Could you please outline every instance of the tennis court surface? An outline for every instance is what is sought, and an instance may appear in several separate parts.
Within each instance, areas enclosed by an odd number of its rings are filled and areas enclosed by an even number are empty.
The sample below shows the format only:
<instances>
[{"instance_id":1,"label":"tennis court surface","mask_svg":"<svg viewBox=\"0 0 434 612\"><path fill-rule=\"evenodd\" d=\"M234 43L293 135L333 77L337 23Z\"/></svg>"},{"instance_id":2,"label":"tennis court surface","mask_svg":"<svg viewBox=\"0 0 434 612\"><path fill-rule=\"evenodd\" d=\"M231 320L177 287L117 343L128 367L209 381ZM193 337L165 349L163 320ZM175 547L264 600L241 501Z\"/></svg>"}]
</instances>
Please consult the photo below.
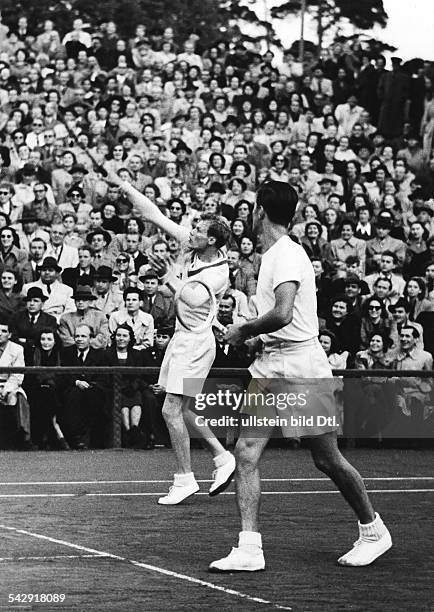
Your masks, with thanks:
<instances>
[{"instance_id":1,"label":"tennis court surface","mask_svg":"<svg viewBox=\"0 0 434 612\"><path fill-rule=\"evenodd\" d=\"M432 591L432 558L434 479L432 472L434 452L429 450L349 450L344 452L365 478L376 508L387 522L394 539L394 548L368 568L344 568L336 565L336 559L350 548L357 535L355 518L331 483L312 466L308 452L271 449L264 456L262 470L263 486L262 529L267 565L265 573L220 575L207 573L208 562L226 555L236 543L239 528L233 485L226 493L211 499L207 493L212 466L208 453L193 450L193 463L197 478L202 480L200 493L178 507L159 507L156 499L168 489L173 468L172 452L164 449L147 452L110 450L91 452L2 453L0 484L0 610L99 610L118 612L173 610L290 610L308 612L433 611ZM36 594L65 594L63 603L35 603ZM9 595L33 594L33 602L23 599L9 603Z\"/></svg>"}]
</instances>

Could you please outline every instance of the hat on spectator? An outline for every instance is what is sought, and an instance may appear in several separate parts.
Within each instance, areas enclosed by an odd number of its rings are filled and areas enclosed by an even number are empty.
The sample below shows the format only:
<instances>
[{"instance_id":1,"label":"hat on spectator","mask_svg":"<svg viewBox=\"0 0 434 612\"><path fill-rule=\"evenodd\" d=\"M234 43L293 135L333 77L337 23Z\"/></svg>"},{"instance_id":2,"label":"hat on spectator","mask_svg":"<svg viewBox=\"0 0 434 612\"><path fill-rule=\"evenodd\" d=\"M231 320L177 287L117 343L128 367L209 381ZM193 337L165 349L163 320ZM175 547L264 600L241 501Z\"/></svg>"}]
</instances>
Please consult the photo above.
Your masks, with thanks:
<instances>
[{"instance_id":1,"label":"hat on spectator","mask_svg":"<svg viewBox=\"0 0 434 612\"><path fill-rule=\"evenodd\" d=\"M323 176L318 182L319 186L320 185L327 183L329 183L334 186L336 186L337 185L337 181L334 179L328 176Z\"/></svg>"},{"instance_id":2,"label":"hat on spectator","mask_svg":"<svg viewBox=\"0 0 434 612\"><path fill-rule=\"evenodd\" d=\"M240 126L240 122L238 118L234 115L228 115L226 119L223 123L223 126L227 127L227 125L232 124L238 127Z\"/></svg>"},{"instance_id":3,"label":"hat on spectator","mask_svg":"<svg viewBox=\"0 0 434 612\"><path fill-rule=\"evenodd\" d=\"M30 164L25 164L22 169L22 175L25 176L32 176L36 174L37 172L36 168L34 165Z\"/></svg>"},{"instance_id":4,"label":"hat on spectator","mask_svg":"<svg viewBox=\"0 0 434 612\"><path fill-rule=\"evenodd\" d=\"M377 227L385 229L391 229L393 226L394 217L393 216L389 211L381 211L378 216L377 219Z\"/></svg>"},{"instance_id":5,"label":"hat on spectator","mask_svg":"<svg viewBox=\"0 0 434 612\"><path fill-rule=\"evenodd\" d=\"M37 287L30 287L27 292L27 294L25 297L25 301L28 301L32 299L41 299L39 300L44 301L48 300L48 296L46 296L43 292L41 288Z\"/></svg>"},{"instance_id":6,"label":"hat on spectator","mask_svg":"<svg viewBox=\"0 0 434 612\"><path fill-rule=\"evenodd\" d=\"M362 287L363 281L355 274L347 274L347 275L344 280L344 285L347 286L351 284L356 284L360 287Z\"/></svg>"},{"instance_id":7,"label":"hat on spectator","mask_svg":"<svg viewBox=\"0 0 434 612\"><path fill-rule=\"evenodd\" d=\"M53 257L46 257L40 266L38 266L39 270L43 270L54 269L55 271L61 273L62 269L58 264L57 260Z\"/></svg>"},{"instance_id":8,"label":"hat on spectator","mask_svg":"<svg viewBox=\"0 0 434 612\"><path fill-rule=\"evenodd\" d=\"M150 269L146 270L140 277L139 275L139 280L142 281L149 279L158 279L158 275L157 274L154 270Z\"/></svg>"},{"instance_id":9,"label":"hat on spectator","mask_svg":"<svg viewBox=\"0 0 434 612\"><path fill-rule=\"evenodd\" d=\"M168 323L162 323L156 330L156 334L164 335L173 336L175 330L174 325L172 325Z\"/></svg>"},{"instance_id":10,"label":"hat on spectator","mask_svg":"<svg viewBox=\"0 0 434 612\"><path fill-rule=\"evenodd\" d=\"M179 112L172 120L172 124L175 125L177 121L183 119L183 120L187 120L188 118L186 114L181 112Z\"/></svg>"},{"instance_id":11,"label":"hat on spectator","mask_svg":"<svg viewBox=\"0 0 434 612\"><path fill-rule=\"evenodd\" d=\"M119 143L122 144L124 140L128 139L129 138L136 144L138 141L138 137L130 131L126 132L119 137Z\"/></svg>"},{"instance_id":12,"label":"hat on spectator","mask_svg":"<svg viewBox=\"0 0 434 612\"><path fill-rule=\"evenodd\" d=\"M20 219L17 221L22 223L22 224L35 222L39 222L40 220L36 213L29 211L24 210Z\"/></svg>"},{"instance_id":13,"label":"hat on spectator","mask_svg":"<svg viewBox=\"0 0 434 612\"><path fill-rule=\"evenodd\" d=\"M108 246L111 243L112 239L111 234L107 231L101 228L99 228L89 233L86 237L86 240L90 245L95 235L102 235L104 238Z\"/></svg>"},{"instance_id":14,"label":"hat on spectator","mask_svg":"<svg viewBox=\"0 0 434 612\"><path fill-rule=\"evenodd\" d=\"M397 308L404 308L406 312L409 312L410 308L410 306L406 299L402 297L400 297L395 304L392 304L388 306L388 308L389 312L393 313Z\"/></svg>"},{"instance_id":15,"label":"hat on spectator","mask_svg":"<svg viewBox=\"0 0 434 612\"><path fill-rule=\"evenodd\" d=\"M103 280L113 282L117 280L117 277L113 275L113 271L111 267L109 266L102 265L97 269L93 275L93 280Z\"/></svg>"},{"instance_id":16,"label":"hat on spectator","mask_svg":"<svg viewBox=\"0 0 434 612\"><path fill-rule=\"evenodd\" d=\"M74 164L71 169L70 172L70 174L79 173L81 173L85 175L89 173L85 166L82 164Z\"/></svg>"},{"instance_id":17,"label":"hat on spectator","mask_svg":"<svg viewBox=\"0 0 434 612\"><path fill-rule=\"evenodd\" d=\"M226 163L226 159L223 154L216 152L215 152L211 154L209 158L209 164L212 165L213 160L217 157L219 157L221 159L222 163L222 168L224 168Z\"/></svg>"},{"instance_id":18,"label":"hat on spectator","mask_svg":"<svg viewBox=\"0 0 434 612\"><path fill-rule=\"evenodd\" d=\"M77 286L72 296L74 300L85 300L92 301L97 299L95 295L91 292L91 287L87 285L82 285L84 286Z\"/></svg>"},{"instance_id":19,"label":"hat on spectator","mask_svg":"<svg viewBox=\"0 0 434 612\"><path fill-rule=\"evenodd\" d=\"M226 191L223 185L216 181L211 183L208 189L208 193L218 193L222 195L226 193Z\"/></svg>"},{"instance_id":20,"label":"hat on spectator","mask_svg":"<svg viewBox=\"0 0 434 612\"><path fill-rule=\"evenodd\" d=\"M192 152L192 151L183 141L179 141L175 148L173 150L172 148L172 153L176 154L180 151L184 151L188 154L190 155Z\"/></svg>"}]
</instances>

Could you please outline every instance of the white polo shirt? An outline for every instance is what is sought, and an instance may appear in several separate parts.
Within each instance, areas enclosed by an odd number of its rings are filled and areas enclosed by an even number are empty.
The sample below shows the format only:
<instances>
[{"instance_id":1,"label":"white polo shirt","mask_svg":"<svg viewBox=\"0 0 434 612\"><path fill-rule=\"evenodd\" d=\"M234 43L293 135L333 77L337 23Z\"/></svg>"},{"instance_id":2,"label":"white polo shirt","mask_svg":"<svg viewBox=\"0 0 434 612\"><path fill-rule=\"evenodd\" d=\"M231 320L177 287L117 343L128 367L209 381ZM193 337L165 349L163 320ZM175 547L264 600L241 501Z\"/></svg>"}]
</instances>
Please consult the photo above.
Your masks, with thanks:
<instances>
[{"instance_id":1,"label":"white polo shirt","mask_svg":"<svg viewBox=\"0 0 434 612\"><path fill-rule=\"evenodd\" d=\"M261 339L265 344L278 341L284 341L297 342L309 340L318 336L319 331L318 326L315 278L313 267L303 247L291 240L289 236L284 235L274 245L263 254L259 273L256 297L259 318L275 307L275 296L274 291L281 283L293 281L299 283L294 302L293 320L286 326L272 333L260 335Z\"/></svg>"}]
</instances>

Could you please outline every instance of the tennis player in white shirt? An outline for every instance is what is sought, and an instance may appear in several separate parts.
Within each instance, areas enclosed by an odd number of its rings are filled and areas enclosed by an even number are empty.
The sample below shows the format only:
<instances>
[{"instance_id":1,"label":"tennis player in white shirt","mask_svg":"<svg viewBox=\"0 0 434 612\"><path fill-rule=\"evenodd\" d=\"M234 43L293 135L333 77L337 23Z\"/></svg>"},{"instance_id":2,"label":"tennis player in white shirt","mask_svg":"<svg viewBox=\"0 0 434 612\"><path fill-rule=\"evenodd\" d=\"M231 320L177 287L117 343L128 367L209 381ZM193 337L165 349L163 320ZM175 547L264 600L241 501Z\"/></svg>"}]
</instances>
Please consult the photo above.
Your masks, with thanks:
<instances>
[{"instance_id":1,"label":"tennis player in white shirt","mask_svg":"<svg viewBox=\"0 0 434 612\"><path fill-rule=\"evenodd\" d=\"M293 379L313 379L319 382L333 377L326 355L319 343L314 270L304 249L289 238L287 229L295 213L298 198L294 189L285 182L270 181L259 187L254 213L254 223L262 232L263 253L256 294L258 318L241 324L230 326L225 339L233 345L239 345L249 338L259 336L264 346L262 354L250 366L252 377L251 389L255 391L262 385L290 385ZM336 425L316 429L311 427L282 428L282 434L308 436L313 460L317 468L331 478L358 517L359 538L352 549L337 560L340 565L359 566L368 565L392 546L390 534L379 515L374 512L361 476L339 451L337 443ZM241 529L238 546L226 557L211 563L209 570L215 572L256 571L265 569L265 563L259 526L260 482L258 463L274 428L256 426L242 428L236 447L237 467L235 477L238 507L241 519ZM248 406L243 408L243 412L252 413Z\"/></svg>"},{"instance_id":2,"label":"tennis player in white shirt","mask_svg":"<svg viewBox=\"0 0 434 612\"><path fill-rule=\"evenodd\" d=\"M168 428L177 463L177 471L174 476L174 482L166 496L159 498L158 503L162 505L177 505L198 491L199 486L191 469L190 438L187 425L202 437L213 456L215 468L209 493L212 497L224 490L230 483L235 470L235 457L225 449L208 427L195 425L195 416L189 408L190 398L194 398L202 389L201 385L208 376L215 357L215 342L211 321L208 327L199 332L186 329L177 321L175 332L167 348L161 367L158 384L166 390L166 396L162 411ZM217 300L224 295L229 281L229 269L224 246L230 234L230 229L223 219L215 215L203 215L194 229L190 230L177 224L161 213L159 208L127 182L121 181L117 175L110 173L107 180L120 186L133 205L136 214L158 226L165 233L175 237L188 252L180 280L164 258L154 254L149 255L150 264L163 282L175 294L189 277L204 282L210 287ZM198 289L194 289L193 302L197 302ZM200 295L199 302L195 304L196 310L200 310ZM194 307L188 316L194 319Z\"/></svg>"}]
</instances>

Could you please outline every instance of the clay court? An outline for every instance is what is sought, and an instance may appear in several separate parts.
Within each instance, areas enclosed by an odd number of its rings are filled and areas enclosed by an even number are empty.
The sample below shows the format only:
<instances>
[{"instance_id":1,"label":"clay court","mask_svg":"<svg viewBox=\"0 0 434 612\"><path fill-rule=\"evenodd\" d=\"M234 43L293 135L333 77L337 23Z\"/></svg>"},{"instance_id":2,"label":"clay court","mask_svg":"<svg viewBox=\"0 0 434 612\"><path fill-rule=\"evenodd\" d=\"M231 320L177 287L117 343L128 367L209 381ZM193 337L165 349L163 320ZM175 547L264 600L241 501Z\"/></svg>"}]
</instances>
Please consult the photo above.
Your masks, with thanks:
<instances>
[{"instance_id":1,"label":"clay court","mask_svg":"<svg viewBox=\"0 0 434 612\"><path fill-rule=\"evenodd\" d=\"M357 534L354 518L331 483L314 470L308 452L272 449L265 454L263 466L263 532L267 571L254 574L215 575L207 573L208 562L227 554L236 541L238 526L233 487L214 499L207 495L211 467L208 455L199 450L193 452L194 469L201 480L201 493L178 507L159 508L156 497L166 492L171 480L172 452L160 449L152 452L116 451L49 453L3 453L0 492L1 513L0 610L100 610L118 612L172 610L290 610L307 612L400 610L420 612L433 609L429 590L433 570L431 553L434 480L431 470L433 451L393 450L350 450L345 453L362 472L377 508L390 525L395 547L369 568L343 568L336 565L337 556L349 549ZM7 602L9 594L48 594L65 594L64 603Z\"/></svg>"}]
</instances>

